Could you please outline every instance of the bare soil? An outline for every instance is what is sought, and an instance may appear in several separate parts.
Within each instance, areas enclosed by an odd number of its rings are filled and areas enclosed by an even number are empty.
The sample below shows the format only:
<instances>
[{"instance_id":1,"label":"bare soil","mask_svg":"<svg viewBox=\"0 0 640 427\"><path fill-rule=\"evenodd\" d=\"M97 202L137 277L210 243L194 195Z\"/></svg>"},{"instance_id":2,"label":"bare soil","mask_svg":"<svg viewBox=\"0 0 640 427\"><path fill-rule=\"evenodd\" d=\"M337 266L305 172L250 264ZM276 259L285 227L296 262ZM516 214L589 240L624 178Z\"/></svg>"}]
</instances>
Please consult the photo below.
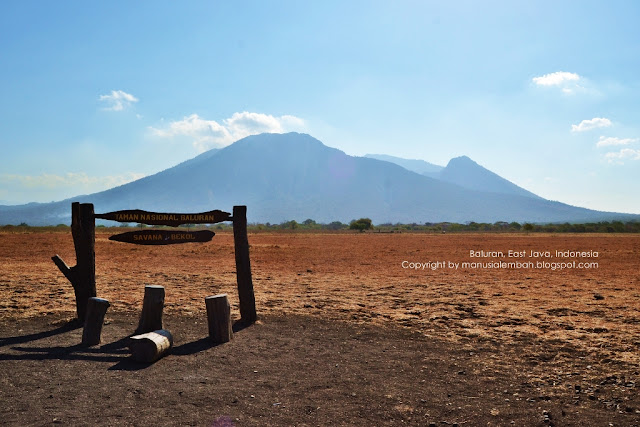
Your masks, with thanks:
<instances>
[{"instance_id":1,"label":"bare soil","mask_svg":"<svg viewBox=\"0 0 640 427\"><path fill-rule=\"evenodd\" d=\"M108 229L96 235L97 294L111 302L100 347L80 348L81 329L71 323L76 308L72 288L49 258L57 253L72 266L76 262L70 233L0 233L0 422L13 425L75 424L136 425L456 425L640 425L640 399L636 386L640 368L640 236L616 235L462 234L455 235L348 233L250 233L253 283L260 320L258 324L237 331L232 342L214 347L207 338L204 296L228 292L234 316L238 317L232 234L219 232L210 243L147 247L108 241ZM176 337L173 353L152 365L138 365L130 360L125 338L135 330L145 283L166 286L165 325ZM470 258L472 251L597 251L598 258L568 260L598 263L597 268L443 268L418 270L403 268L403 262L467 262L516 261L509 258ZM518 261L567 262L558 258L526 257Z\"/></svg>"}]
</instances>

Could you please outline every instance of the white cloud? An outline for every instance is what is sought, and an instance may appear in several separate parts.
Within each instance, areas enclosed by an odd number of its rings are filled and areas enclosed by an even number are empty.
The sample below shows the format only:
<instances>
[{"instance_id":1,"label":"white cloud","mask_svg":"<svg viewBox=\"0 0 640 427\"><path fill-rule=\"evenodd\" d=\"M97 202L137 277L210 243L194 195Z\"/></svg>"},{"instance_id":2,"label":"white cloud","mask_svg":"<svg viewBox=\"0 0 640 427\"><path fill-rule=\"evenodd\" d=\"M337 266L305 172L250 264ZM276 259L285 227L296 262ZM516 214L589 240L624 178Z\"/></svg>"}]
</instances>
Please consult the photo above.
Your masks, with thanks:
<instances>
[{"instance_id":1,"label":"white cloud","mask_svg":"<svg viewBox=\"0 0 640 427\"><path fill-rule=\"evenodd\" d=\"M637 138L626 138L610 137L600 136L599 140L597 143L597 147L616 146L624 145L628 145L632 143L638 142L640 140Z\"/></svg>"},{"instance_id":2,"label":"white cloud","mask_svg":"<svg viewBox=\"0 0 640 427\"><path fill-rule=\"evenodd\" d=\"M579 90L586 90L583 86L579 84L583 79L579 74L561 71L551 73L536 77L532 77L532 81L538 86L549 87L557 87L561 89L564 94L572 94Z\"/></svg>"},{"instance_id":3,"label":"white cloud","mask_svg":"<svg viewBox=\"0 0 640 427\"><path fill-rule=\"evenodd\" d=\"M640 150L633 149L629 148L624 148L617 152L610 152L605 154L605 158L611 163L615 163L622 164L622 160L630 159L631 160L640 160Z\"/></svg>"},{"instance_id":4,"label":"white cloud","mask_svg":"<svg viewBox=\"0 0 640 427\"><path fill-rule=\"evenodd\" d=\"M562 86L568 82L572 82L579 81L581 77L577 73L564 72L560 71L533 78L532 81L538 85L545 86Z\"/></svg>"},{"instance_id":5,"label":"white cloud","mask_svg":"<svg viewBox=\"0 0 640 427\"><path fill-rule=\"evenodd\" d=\"M0 183L7 186L20 187L26 189L46 189L77 188L79 192L88 189L95 191L99 191L121 185L141 178L146 175L132 172L126 174L114 176L92 177L83 172L78 173L67 173L63 175L48 174L34 175L26 175L4 174L0 175Z\"/></svg>"},{"instance_id":6,"label":"white cloud","mask_svg":"<svg viewBox=\"0 0 640 427\"><path fill-rule=\"evenodd\" d=\"M164 128L149 127L154 135L163 138L172 138L182 136L189 137L198 151L202 152L214 147L223 147L249 135L264 133L281 133L290 131L301 130L305 124L304 120L294 116L288 115L277 117L260 113L242 112L236 112L229 118L222 120L222 124L212 120L205 120L195 113L180 120L171 122Z\"/></svg>"},{"instance_id":7,"label":"white cloud","mask_svg":"<svg viewBox=\"0 0 640 427\"><path fill-rule=\"evenodd\" d=\"M48 202L70 198L83 194L89 194L109 189L142 178L144 174L131 172L119 175L107 176L90 176L83 172L78 173L54 174L45 173L38 175L0 174L0 197L11 204L19 204L33 202Z\"/></svg>"},{"instance_id":8,"label":"white cloud","mask_svg":"<svg viewBox=\"0 0 640 427\"><path fill-rule=\"evenodd\" d=\"M102 95L99 97L99 101L103 102L108 106L103 109L110 111L120 111L130 106L134 103L139 101L136 97L132 95L121 90L114 90L108 95Z\"/></svg>"},{"instance_id":9,"label":"white cloud","mask_svg":"<svg viewBox=\"0 0 640 427\"><path fill-rule=\"evenodd\" d=\"M150 127L154 135L163 138L172 138L178 136L185 136L189 137L193 140L193 144L199 151L203 151L214 146L220 146L227 145L230 141L232 137L230 133L226 128L215 121L203 119L196 114L193 114L178 121L170 122L168 127L161 129Z\"/></svg>"},{"instance_id":10,"label":"white cloud","mask_svg":"<svg viewBox=\"0 0 640 427\"><path fill-rule=\"evenodd\" d=\"M590 130L598 128L611 127L612 123L609 119L605 118L599 118L595 118L581 121L578 125L572 125L571 130L573 132L581 132Z\"/></svg>"}]
</instances>

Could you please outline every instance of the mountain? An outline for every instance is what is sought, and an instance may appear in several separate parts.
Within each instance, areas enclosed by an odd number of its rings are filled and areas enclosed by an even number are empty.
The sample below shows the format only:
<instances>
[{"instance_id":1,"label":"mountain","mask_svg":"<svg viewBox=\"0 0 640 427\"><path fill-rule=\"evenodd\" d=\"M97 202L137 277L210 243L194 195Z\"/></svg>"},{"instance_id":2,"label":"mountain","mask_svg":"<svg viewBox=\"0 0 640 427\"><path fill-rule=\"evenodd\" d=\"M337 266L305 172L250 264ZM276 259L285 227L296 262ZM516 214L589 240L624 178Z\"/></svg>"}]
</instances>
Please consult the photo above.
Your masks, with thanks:
<instances>
[{"instance_id":1,"label":"mountain","mask_svg":"<svg viewBox=\"0 0 640 427\"><path fill-rule=\"evenodd\" d=\"M448 164L444 169L440 171L437 177L441 180L462 186L469 189L490 192L517 195L542 199L538 196L520 187L488 170L466 156L462 156L450 160Z\"/></svg>"},{"instance_id":2,"label":"mountain","mask_svg":"<svg viewBox=\"0 0 640 427\"><path fill-rule=\"evenodd\" d=\"M71 201L94 203L96 212L101 213L123 209L139 209L162 212L197 212L218 209L231 211L233 205L247 205L248 221L277 223L292 219L300 221L311 218L319 222L346 221L367 216L376 224L390 222L418 223L447 221L458 222L474 221L479 222L513 221L524 222L581 222L617 219L628 220L639 216L599 212L524 195L474 190L453 183L424 176L388 162L369 158L347 156L344 152L324 145L316 139L306 134L289 133L285 134L263 134L246 137L220 150L208 152L174 167L130 183L102 192L53 203L0 207L0 224L25 222L31 225L69 223Z\"/></svg>"},{"instance_id":3,"label":"mountain","mask_svg":"<svg viewBox=\"0 0 640 427\"><path fill-rule=\"evenodd\" d=\"M468 189L475 190L524 196L538 198L540 197L516 185L483 167L466 156L457 157L451 160L446 167L439 166L422 160L405 159L393 156L373 154L368 154L364 156L390 162L398 165L408 170L427 176L455 184Z\"/></svg>"},{"instance_id":4,"label":"mountain","mask_svg":"<svg viewBox=\"0 0 640 427\"><path fill-rule=\"evenodd\" d=\"M444 168L441 166L430 163L423 160L407 159L381 154L366 154L365 157L394 163L406 169L426 176L437 177L438 175Z\"/></svg>"}]
</instances>

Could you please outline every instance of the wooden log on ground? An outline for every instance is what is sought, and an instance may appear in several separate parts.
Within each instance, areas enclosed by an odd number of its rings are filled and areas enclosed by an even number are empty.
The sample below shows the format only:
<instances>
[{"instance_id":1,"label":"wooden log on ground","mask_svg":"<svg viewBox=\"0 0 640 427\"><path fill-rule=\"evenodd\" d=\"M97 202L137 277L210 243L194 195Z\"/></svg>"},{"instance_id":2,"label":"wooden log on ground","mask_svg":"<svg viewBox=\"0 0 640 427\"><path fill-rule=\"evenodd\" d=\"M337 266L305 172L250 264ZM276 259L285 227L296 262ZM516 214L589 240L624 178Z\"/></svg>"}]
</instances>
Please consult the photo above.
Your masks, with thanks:
<instances>
[{"instance_id":1,"label":"wooden log on ground","mask_svg":"<svg viewBox=\"0 0 640 427\"><path fill-rule=\"evenodd\" d=\"M236 266L237 282L239 301L239 305L242 323L249 324L254 323L257 319L254 290L252 282L247 231L246 206L233 206L233 224Z\"/></svg>"},{"instance_id":2,"label":"wooden log on ground","mask_svg":"<svg viewBox=\"0 0 640 427\"><path fill-rule=\"evenodd\" d=\"M87 305L86 316L84 326L82 340L82 344L88 346L98 345L101 340L101 333L105 315L107 310L110 305L109 301L102 298L92 297L88 299Z\"/></svg>"},{"instance_id":3,"label":"wooden log on ground","mask_svg":"<svg viewBox=\"0 0 640 427\"><path fill-rule=\"evenodd\" d=\"M173 344L173 338L170 331L162 329L130 337L129 346L134 360L145 363L151 363L157 360L169 351Z\"/></svg>"},{"instance_id":4,"label":"wooden log on ground","mask_svg":"<svg viewBox=\"0 0 640 427\"><path fill-rule=\"evenodd\" d=\"M142 334L144 333L163 329L162 318L165 295L165 290L163 286L151 285L146 285L145 288L142 311L138 326L135 332L137 334Z\"/></svg>"},{"instance_id":5,"label":"wooden log on ground","mask_svg":"<svg viewBox=\"0 0 640 427\"><path fill-rule=\"evenodd\" d=\"M222 343L229 342L233 337L232 326L230 312L230 305L228 299L227 294L218 294L220 295L209 296L205 298L205 302L207 313L209 336L216 343Z\"/></svg>"},{"instance_id":6,"label":"wooden log on ground","mask_svg":"<svg viewBox=\"0 0 640 427\"><path fill-rule=\"evenodd\" d=\"M75 292L77 316L80 321L85 321L87 303L89 298L96 296L95 268L95 226L94 205L89 203L81 204L75 201L72 205L72 222L71 229L76 255L76 266L70 267L57 255L53 256L52 260L70 282Z\"/></svg>"}]
</instances>

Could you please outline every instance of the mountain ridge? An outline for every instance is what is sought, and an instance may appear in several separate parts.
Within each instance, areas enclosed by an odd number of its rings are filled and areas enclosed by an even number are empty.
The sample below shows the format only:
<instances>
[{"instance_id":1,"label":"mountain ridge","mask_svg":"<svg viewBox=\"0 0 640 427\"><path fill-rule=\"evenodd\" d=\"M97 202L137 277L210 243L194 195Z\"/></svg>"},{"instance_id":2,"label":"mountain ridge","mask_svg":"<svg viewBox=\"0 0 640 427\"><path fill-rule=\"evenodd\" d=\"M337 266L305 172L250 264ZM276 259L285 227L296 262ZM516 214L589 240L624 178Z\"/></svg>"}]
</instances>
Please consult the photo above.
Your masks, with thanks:
<instances>
[{"instance_id":1,"label":"mountain ridge","mask_svg":"<svg viewBox=\"0 0 640 427\"><path fill-rule=\"evenodd\" d=\"M439 173L439 179L460 185L473 190L485 191L519 195L541 199L543 198L501 177L495 173L485 168L474 161L467 156L460 156L450 160L446 167Z\"/></svg>"},{"instance_id":2,"label":"mountain ridge","mask_svg":"<svg viewBox=\"0 0 640 427\"><path fill-rule=\"evenodd\" d=\"M365 158L371 158L379 160L386 161L397 164L402 167L411 171L427 176L433 177L438 175L437 174L445 167L431 163L424 160L416 159L407 159L399 157L382 154L365 154Z\"/></svg>"},{"instance_id":3,"label":"mountain ridge","mask_svg":"<svg viewBox=\"0 0 640 427\"><path fill-rule=\"evenodd\" d=\"M439 166L422 160L406 159L393 156L372 154L368 154L364 156L394 163L409 170L429 177L456 184L468 189L492 192L527 196L542 199L541 197L503 178L491 171L478 164L467 156L460 156L451 159L445 167Z\"/></svg>"},{"instance_id":4,"label":"mountain ridge","mask_svg":"<svg viewBox=\"0 0 640 427\"><path fill-rule=\"evenodd\" d=\"M138 209L161 212L199 212L214 209L230 211L233 205L247 205L248 221L278 223L293 219L301 221L310 218L320 222L344 221L367 216L377 223L468 222L516 221L521 222L588 222L611 218L622 219L640 218L636 215L599 212L525 195L480 191L415 173L393 163L371 158L350 156L306 134L289 133L251 135L217 151L207 152L160 172L108 190L51 203L0 207L0 224L25 222L31 225L69 223L71 201L93 202L98 213L124 209Z\"/></svg>"}]
</instances>

